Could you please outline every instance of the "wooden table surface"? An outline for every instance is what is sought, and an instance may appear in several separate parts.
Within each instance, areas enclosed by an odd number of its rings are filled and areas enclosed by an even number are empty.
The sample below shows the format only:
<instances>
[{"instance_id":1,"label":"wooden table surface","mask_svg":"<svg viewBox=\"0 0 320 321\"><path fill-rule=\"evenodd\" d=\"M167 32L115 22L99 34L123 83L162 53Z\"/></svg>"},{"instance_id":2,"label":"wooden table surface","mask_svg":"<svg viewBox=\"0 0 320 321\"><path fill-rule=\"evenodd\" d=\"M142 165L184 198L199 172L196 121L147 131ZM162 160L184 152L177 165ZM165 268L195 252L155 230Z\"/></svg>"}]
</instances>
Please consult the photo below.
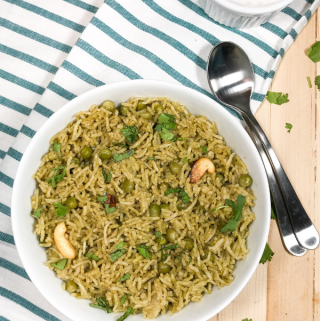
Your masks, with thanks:
<instances>
[{"instance_id":1,"label":"wooden table surface","mask_svg":"<svg viewBox=\"0 0 320 321\"><path fill-rule=\"evenodd\" d=\"M318 10L314 15L285 55L273 80L270 91L288 93L290 102L280 106L271 104L265 100L256 114L257 119L268 137L303 205L316 227L320 232L320 114L317 107L320 102L320 93L314 83L314 78L320 74L320 63L315 64L306 56L305 52L313 43L317 41L320 30L320 11ZM284 250L276 223L272 220L269 237L269 245L275 253L271 262L259 266L252 278L238 297L227 307L209 321L241 321L246 318L256 321L320 321L320 248L314 251L309 251L302 257L298 258L290 255ZM285 122L293 124L292 133L286 133ZM307 81L308 75L311 79L313 87L309 89Z\"/></svg>"}]
</instances>

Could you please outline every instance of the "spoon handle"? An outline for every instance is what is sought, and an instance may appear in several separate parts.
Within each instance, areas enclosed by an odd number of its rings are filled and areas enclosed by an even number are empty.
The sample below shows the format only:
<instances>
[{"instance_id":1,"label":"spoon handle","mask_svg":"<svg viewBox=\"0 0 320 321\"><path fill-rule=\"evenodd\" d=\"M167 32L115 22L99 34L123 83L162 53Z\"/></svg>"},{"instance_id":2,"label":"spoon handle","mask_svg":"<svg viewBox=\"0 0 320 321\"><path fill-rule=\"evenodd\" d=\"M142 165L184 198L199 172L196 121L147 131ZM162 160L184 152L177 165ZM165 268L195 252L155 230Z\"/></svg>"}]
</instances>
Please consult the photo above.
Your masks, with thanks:
<instances>
[{"instance_id":1,"label":"spoon handle","mask_svg":"<svg viewBox=\"0 0 320 321\"><path fill-rule=\"evenodd\" d=\"M319 243L319 234L303 207L290 182L270 143L262 129L252 113L246 113L244 117L251 132L258 136L263 144L263 148L271 164L286 205L286 206L294 233L300 245L307 249L314 249L318 247Z\"/></svg>"},{"instance_id":2,"label":"spoon handle","mask_svg":"<svg viewBox=\"0 0 320 321\"><path fill-rule=\"evenodd\" d=\"M297 256L301 256L305 254L307 250L301 247L298 242L292 229L287 210L275 176L268 158L263 147L263 145L258 135L252 130L251 135L261 157L267 174L270 189L274 203L275 208L277 216L277 221L281 236L283 244L287 251L293 255ZM250 122L245 115L242 115L249 127L250 127Z\"/></svg>"}]
</instances>

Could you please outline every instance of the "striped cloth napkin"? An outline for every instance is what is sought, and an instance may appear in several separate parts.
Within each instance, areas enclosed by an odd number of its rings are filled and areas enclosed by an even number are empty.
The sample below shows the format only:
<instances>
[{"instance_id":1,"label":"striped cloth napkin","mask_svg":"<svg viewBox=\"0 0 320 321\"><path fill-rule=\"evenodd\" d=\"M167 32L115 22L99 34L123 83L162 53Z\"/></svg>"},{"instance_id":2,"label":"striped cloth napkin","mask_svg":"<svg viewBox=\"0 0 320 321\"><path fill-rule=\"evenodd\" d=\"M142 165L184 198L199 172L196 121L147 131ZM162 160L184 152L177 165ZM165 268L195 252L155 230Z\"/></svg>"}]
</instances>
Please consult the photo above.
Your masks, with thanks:
<instances>
[{"instance_id":1,"label":"striped cloth napkin","mask_svg":"<svg viewBox=\"0 0 320 321\"><path fill-rule=\"evenodd\" d=\"M319 5L320 0L296 0L269 22L257 28L246 30L236 30L218 24L208 17L198 5L199 0L98 0L28 0L0 0L0 308L0 320L68 320L45 300L29 280L16 251L10 221L10 205L13 182L22 156L33 136L51 115L73 98L97 86L129 79L158 79L184 85L212 97L206 79L206 59L213 45L226 40L240 44L248 54L253 64L256 77L256 87L252 99L251 106L254 113L261 103L273 78L275 71L283 56Z\"/></svg>"}]
</instances>

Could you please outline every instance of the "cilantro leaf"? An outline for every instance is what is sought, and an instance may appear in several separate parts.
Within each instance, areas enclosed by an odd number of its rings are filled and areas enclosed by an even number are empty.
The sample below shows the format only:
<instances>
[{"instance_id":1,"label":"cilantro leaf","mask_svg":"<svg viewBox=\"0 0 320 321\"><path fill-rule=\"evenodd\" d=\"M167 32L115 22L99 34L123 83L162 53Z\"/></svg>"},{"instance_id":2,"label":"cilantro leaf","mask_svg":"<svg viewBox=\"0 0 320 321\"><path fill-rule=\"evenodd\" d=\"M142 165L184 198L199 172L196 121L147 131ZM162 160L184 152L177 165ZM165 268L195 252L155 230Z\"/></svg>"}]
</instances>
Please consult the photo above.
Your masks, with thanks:
<instances>
[{"instance_id":1,"label":"cilantro leaf","mask_svg":"<svg viewBox=\"0 0 320 321\"><path fill-rule=\"evenodd\" d=\"M54 205L56 208L56 216L57 218L62 217L63 217L69 212L69 208L65 206L64 206L59 202L55 203Z\"/></svg>"},{"instance_id":2,"label":"cilantro leaf","mask_svg":"<svg viewBox=\"0 0 320 321\"><path fill-rule=\"evenodd\" d=\"M127 159L135 153L133 149L128 150L130 151L120 154L118 153L114 154L113 159L114 162L119 162L123 160Z\"/></svg>"},{"instance_id":3,"label":"cilantro leaf","mask_svg":"<svg viewBox=\"0 0 320 321\"><path fill-rule=\"evenodd\" d=\"M137 141L139 133L139 131L137 127L135 126L125 126L127 127L120 130L127 140L128 142L132 144Z\"/></svg>"},{"instance_id":4,"label":"cilantro leaf","mask_svg":"<svg viewBox=\"0 0 320 321\"><path fill-rule=\"evenodd\" d=\"M120 249L128 244L124 243L126 242L121 242L115 246L116 251L117 250Z\"/></svg>"},{"instance_id":5,"label":"cilantro leaf","mask_svg":"<svg viewBox=\"0 0 320 321\"><path fill-rule=\"evenodd\" d=\"M122 305L126 302L127 296L131 296L131 294L125 294L121 297L120 302L121 306Z\"/></svg>"},{"instance_id":6,"label":"cilantro leaf","mask_svg":"<svg viewBox=\"0 0 320 321\"><path fill-rule=\"evenodd\" d=\"M161 249L157 252L161 251L161 261L165 261L167 258L167 257L171 255L172 250L179 248L179 245L178 244L175 244L171 245L167 245L169 246L162 245ZM163 258L164 250L169 250L169 253L164 257Z\"/></svg>"},{"instance_id":7,"label":"cilantro leaf","mask_svg":"<svg viewBox=\"0 0 320 321\"><path fill-rule=\"evenodd\" d=\"M186 164L188 161L188 157L185 157L183 160L183 164Z\"/></svg>"},{"instance_id":8,"label":"cilantro leaf","mask_svg":"<svg viewBox=\"0 0 320 321\"><path fill-rule=\"evenodd\" d=\"M40 207L31 215L37 218L40 218L41 214L41 207Z\"/></svg>"},{"instance_id":9,"label":"cilantro leaf","mask_svg":"<svg viewBox=\"0 0 320 321\"><path fill-rule=\"evenodd\" d=\"M293 126L291 125L293 124L287 123L286 122L285 128L288 129L287 132L290 133Z\"/></svg>"},{"instance_id":10,"label":"cilantro leaf","mask_svg":"<svg viewBox=\"0 0 320 321\"><path fill-rule=\"evenodd\" d=\"M53 151L56 151L60 160L61 157L61 144L57 143L55 139L54 141L53 146Z\"/></svg>"},{"instance_id":11,"label":"cilantro leaf","mask_svg":"<svg viewBox=\"0 0 320 321\"><path fill-rule=\"evenodd\" d=\"M190 198L186 192L181 188L170 188L165 191L165 196L169 196L167 195L174 193L179 193L181 197L184 204L187 204L190 200Z\"/></svg>"},{"instance_id":12,"label":"cilantro leaf","mask_svg":"<svg viewBox=\"0 0 320 321\"><path fill-rule=\"evenodd\" d=\"M60 166L56 168L52 168L52 169L54 172L52 178L45 180L54 188L55 188L55 184L63 179L66 173L66 166L60 165L62 166ZM57 174L61 171L62 171L58 176Z\"/></svg>"},{"instance_id":13,"label":"cilantro leaf","mask_svg":"<svg viewBox=\"0 0 320 321\"><path fill-rule=\"evenodd\" d=\"M125 249L119 249L121 250L116 250L116 251L110 254L111 261L113 262L119 258L126 253L127 250Z\"/></svg>"},{"instance_id":14,"label":"cilantro leaf","mask_svg":"<svg viewBox=\"0 0 320 321\"><path fill-rule=\"evenodd\" d=\"M309 88L312 88L312 85L310 77L307 77L307 80Z\"/></svg>"},{"instance_id":15,"label":"cilantro leaf","mask_svg":"<svg viewBox=\"0 0 320 321\"><path fill-rule=\"evenodd\" d=\"M224 206L222 206L212 209L211 212L215 212L223 208L227 208L231 206L226 205Z\"/></svg>"},{"instance_id":16,"label":"cilantro leaf","mask_svg":"<svg viewBox=\"0 0 320 321\"><path fill-rule=\"evenodd\" d=\"M118 281L120 282L125 281L130 279L130 275L131 274L127 273Z\"/></svg>"},{"instance_id":17,"label":"cilantro leaf","mask_svg":"<svg viewBox=\"0 0 320 321\"><path fill-rule=\"evenodd\" d=\"M271 103L274 104L281 105L281 104L289 102L288 98L288 94L283 94L280 92L274 92L268 91L266 95L267 100Z\"/></svg>"},{"instance_id":18,"label":"cilantro leaf","mask_svg":"<svg viewBox=\"0 0 320 321\"><path fill-rule=\"evenodd\" d=\"M111 181L112 173L112 169L110 169L109 174L105 174L107 173L105 171L103 167L102 169L102 173L104 178L107 183Z\"/></svg>"},{"instance_id":19,"label":"cilantro leaf","mask_svg":"<svg viewBox=\"0 0 320 321\"><path fill-rule=\"evenodd\" d=\"M164 128L168 130L175 129L176 129L175 118L173 115L164 113L158 117L158 123L155 129L159 132Z\"/></svg>"},{"instance_id":20,"label":"cilantro leaf","mask_svg":"<svg viewBox=\"0 0 320 321\"><path fill-rule=\"evenodd\" d=\"M154 160L156 161L159 160L153 157L148 157L147 160Z\"/></svg>"},{"instance_id":21,"label":"cilantro leaf","mask_svg":"<svg viewBox=\"0 0 320 321\"><path fill-rule=\"evenodd\" d=\"M252 321L252 319L251 319L246 318L246 319L241 320L243 321Z\"/></svg>"},{"instance_id":22,"label":"cilantro leaf","mask_svg":"<svg viewBox=\"0 0 320 321\"><path fill-rule=\"evenodd\" d=\"M320 76L317 76L315 79L315 85L318 86L318 90L320 90Z\"/></svg>"},{"instance_id":23,"label":"cilantro leaf","mask_svg":"<svg viewBox=\"0 0 320 321\"><path fill-rule=\"evenodd\" d=\"M201 150L202 148L203 153L206 153L204 154L208 153L207 147L205 146L200 146Z\"/></svg>"},{"instance_id":24,"label":"cilantro leaf","mask_svg":"<svg viewBox=\"0 0 320 321\"><path fill-rule=\"evenodd\" d=\"M242 216L242 210L244 206L246 201L246 197L240 194L239 193L237 200L237 206L233 201L226 199L225 202L233 209L234 215L233 219L226 224L220 231L223 233L229 230L230 231L234 231L236 228L239 221L241 220Z\"/></svg>"},{"instance_id":25,"label":"cilantro leaf","mask_svg":"<svg viewBox=\"0 0 320 321\"><path fill-rule=\"evenodd\" d=\"M176 139L179 141L187 140L185 139L187 138L180 137Z\"/></svg>"},{"instance_id":26,"label":"cilantro leaf","mask_svg":"<svg viewBox=\"0 0 320 321\"><path fill-rule=\"evenodd\" d=\"M260 262L261 263L263 264L267 262L265 261L269 261L270 262L274 254L274 253L269 246L267 242L262 256Z\"/></svg>"},{"instance_id":27,"label":"cilantro leaf","mask_svg":"<svg viewBox=\"0 0 320 321\"><path fill-rule=\"evenodd\" d=\"M92 253L89 253L85 254L85 257L87 257L93 260L98 261L99 261L99 257L98 257Z\"/></svg>"},{"instance_id":28,"label":"cilantro leaf","mask_svg":"<svg viewBox=\"0 0 320 321\"><path fill-rule=\"evenodd\" d=\"M156 237L156 238L161 239L161 235L162 237L161 232L157 231L154 232L156 233L154 233Z\"/></svg>"},{"instance_id":29,"label":"cilantro leaf","mask_svg":"<svg viewBox=\"0 0 320 321\"><path fill-rule=\"evenodd\" d=\"M97 195L97 201L102 202L104 202L108 200L108 196L107 195L101 196Z\"/></svg>"},{"instance_id":30,"label":"cilantro leaf","mask_svg":"<svg viewBox=\"0 0 320 321\"><path fill-rule=\"evenodd\" d=\"M126 311L121 317L116 320L117 321L124 321L130 314L134 313L135 310L129 307L128 307Z\"/></svg>"},{"instance_id":31,"label":"cilantro leaf","mask_svg":"<svg viewBox=\"0 0 320 321\"><path fill-rule=\"evenodd\" d=\"M105 204L105 209L107 214L115 212L117 209L116 207L110 207L109 208L110 204Z\"/></svg>"},{"instance_id":32,"label":"cilantro leaf","mask_svg":"<svg viewBox=\"0 0 320 321\"><path fill-rule=\"evenodd\" d=\"M129 148L128 147L126 144L120 143L114 143L113 146L121 146L125 148Z\"/></svg>"},{"instance_id":33,"label":"cilantro leaf","mask_svg":"<svg viewBox=\"0 0 320 321\"><path fill-rule=\"evenodd\" d=\"M50 265L57 269L62 270L64 270L65 267L67 262L67 258L62 258L64 259L60 259L58 262L54 263L56 262L52 262Z\"/></svg>"},{"instance_id":34,"label":"cilantro leaf","mask_svg":"<svg viewBox=\"0 0 320 321\"><path fill-rule=\"evenodd\" d=\"M161 138L166 141L174 141L175 137L173 133L172 133L168 130L166 128L162 128L162 131L160 133Z\"/></svg>"},{"instance_id":35,"label":"cilantro leaf","mask_svg":"<svg viewBox=\"0 0 320 321\"><path fill-rule=\"evenodd\" d=\"M139 244L141 245L137 245L137 248L140 254L145 258L152 259L152 257L150 253L149 254L149 250L153 250L152 251L154 250L149 246L143 245L145 244Z\"/></svg>"},{"instance_id":36,"label":"cilantro leaf","mask_svg":"<svg viewBox=\"0 0 320 321\"><path fill-rule=\"evenodd\" d=\"M307 50L307 54L310 59L315 63L320 61L320 42L318 41L317 41Z\"/></svg>"},{"instance_id":37,"label":"cilantro leaf","mask_svg":"<svg viewBox=\"0 0 320 321\"><path fill-rule=\"evenodd\" d=\"M108 302L104 297L99 297L101 298L97 298L96 300L98 304L90 304L91 307L102 309L103 310L108 312L106 313L110 313L112 312L112 308L110 306Z\"/></svg>"},{"instance_id":38,"label":"cilantro leaf","mask_svg":"<svg viewBox=\"0 0 320 321\"><path fill-rule=\"evenodd\" d=\"M275 213L271 207L271 219L276 220L277 219Z\"/></svg>"}]
</instances>

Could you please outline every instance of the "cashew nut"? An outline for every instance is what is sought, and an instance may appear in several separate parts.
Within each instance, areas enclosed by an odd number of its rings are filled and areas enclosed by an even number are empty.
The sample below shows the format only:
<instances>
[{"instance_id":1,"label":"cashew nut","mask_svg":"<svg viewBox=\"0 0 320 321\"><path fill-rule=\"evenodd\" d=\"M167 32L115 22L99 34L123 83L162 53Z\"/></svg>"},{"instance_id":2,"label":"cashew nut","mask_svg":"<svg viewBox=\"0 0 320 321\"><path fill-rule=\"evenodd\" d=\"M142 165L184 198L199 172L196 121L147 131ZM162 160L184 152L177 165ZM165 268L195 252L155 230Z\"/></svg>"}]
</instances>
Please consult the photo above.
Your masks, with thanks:
<instances>
[{"instance_id":1,"label":"cashew nut","mask_svg":"<svg viewBox=\"0 0 320 321\"><path fill-rule=\"evenodd\" d=\"M67 230L66 226L64 222L60 222L56 227L54 231L54 239L56 246L58 250L63 256L64 258L73 259L75 258L76 254L76 252L74 248L69 241L65 237L65 233Z\"/></svg>"},{"instance_id":2,"label":"cashew nut","mask_svg":"<svg viewBox=\"0 0 320 321\"><path fill-rule=\"evenodd\" d=\"M213 174L215 171L215 167L213 163L210 159L206 158L201 158L195 162L191 170L190 175L190 182L191 184L196 183L199 181L206 171L208 171L209 174Z\"/></svg>"}]
</instances>

